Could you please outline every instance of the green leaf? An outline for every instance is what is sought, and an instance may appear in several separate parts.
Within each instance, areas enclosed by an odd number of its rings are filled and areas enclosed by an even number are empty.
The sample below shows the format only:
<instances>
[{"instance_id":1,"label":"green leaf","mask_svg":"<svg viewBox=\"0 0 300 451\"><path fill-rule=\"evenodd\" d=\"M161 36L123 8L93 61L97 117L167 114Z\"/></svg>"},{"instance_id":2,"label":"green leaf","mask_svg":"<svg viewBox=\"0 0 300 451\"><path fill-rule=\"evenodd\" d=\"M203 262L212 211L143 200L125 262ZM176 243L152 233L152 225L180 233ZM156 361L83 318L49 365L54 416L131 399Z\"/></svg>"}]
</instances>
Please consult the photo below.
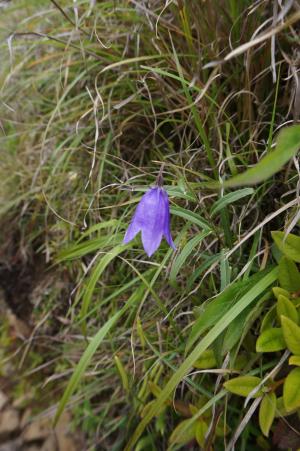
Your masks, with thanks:
<instances>
[{"instance_id":1,"label":"green leaf","mask_svg":"<svg viewBox=\"0 0 300 451\"><path fill-rule=\"evenodd\" d=\"M267 438L275 416L276 408L276 402L277 400L276 396L274 392L270 392L270 393L265 394L261 402L259 410L259 424L262 432Z\"/></svg>"},{"instance_id":2,"label":"green leaf","mask_svg":"<svg viewBox=\"0 0 300 451\"><path fill-rule=\"evenodd\" d=\"M66 260L70 260L80 258L85 255L92 252L98 251L101 249L105 249L109 246L121 243L123 238L123 234L113 234L109 236L105 236L93 239L89 239L89 240L72 245L63 250L59 253L57 258L58 262Z\"/></svg>"},{"instance_id":3,"label":"green leaf","mask_svg":"<svg viewBox=\"0 0 300 451\"><path fill-rule=\"evenodd\" d=\"M300 355L300 327L291 320L285 316L281 316L281 321L284 339L288 348L293 354Z\"/></svg>"},{"instance_id":4,"label":"green leaf","mask_svg":"<svg viewBox=\"0 0 300 451\"><path fill-rule=\"evenodd\" d=\"M264 317L261 323L260 332L261 334L265 331L273 327L273 325L276 319L276 312L275 305L273 305L268 311Z\"/></svg>"},{"instance_id":5,"label":"green leaf","mask_svg":"<svg viewBox=\"0 0 300 451\"><path fill-rule=\"evenodd\" d=\"M277 137L277 143L275 149L269 152L254 166L247 170L243 173L239 174L224 182L223 186L228 188L238 186L253 185L269 178L276 173L296 154L300 147L300 125L294 125L285 128L280 131Z\"/></svg>"},{"instance_id":6,"label":"green leaf","mask_svg":"<svg viewBox=\"0 0 300 451\"><path fill-rule=\"evenodd\" d=\"M265 275L265 272L261 272L249 278L249 279L237 282L231 285L227 288L215 298L213 300L206 302L204 306L201 305L202 312L197 319L191 331L186 347L187 352L191 348L199 337L210 327L220 320L236 302L238 298L242 296L258 283L261 278Z\"/></svg>"},{"instance_id":7,"label":"green leaf","mask_svg":"<svg viewBox=\"0 0 300 451\"><path fill-rule=\"evenodd\" d=\"M285 408L288 412L292 410L300 407L300 368L294 368L288 375L285 380L283 387L283 399Z\"/></svg>"},{"instance_id":8,"label":"green leaf","mask_svg":"<svg viewBox=\"0 0 300 451\"><path fill-rule=\"evenodd\" d=\"M288 298L289 298L290 294L289 291L286 290L280 287L273 287L272 290L277 300L280 294L281 295L282 295Z\"/></svg>"},{"instance_id":9,"label":"green leaf","mask_svg":"<svg viewBox=\"0 0 300 451\"><path fill-rule=\"evenodd\" d=\"M298 312L297 311L293 303L286 297L282 295L279 295L277 303L277 314L279 319L280 319L282 315L290 319L296 323L297 324L299 320Z\"/></svg>"},{"instance_id":10,"label":"green leaf","mask_svg":"<svg viewBox=\"0 0 300 451\"><path fill-rule=\"evenodd\" d=\"M275 417L277 418L281 418L292 414L294 412L292 411L287 411L284 405L283 398L283 396L282 396L278 398L277 399Z\"/></svg>"},{"instance_id":11,"label":"green leaf","mask_svg":"<svg viewBox=\"0 0 300 451\"><path fill-rule=\"evenodd\" d=\"M280 328L269 328L264 331L258 338L256 344L256 352L274 352L286 349L286 343L284 339L282 329Z\"/></svg>"},{"instance_id":12,"label":"green leaf","mask_svg":"<svg viewBox=\"0 0 300 451\"><path fill-rule=\"evenodd\" d=\"M291 365L300 366L300 355L294 355L289 358L289 365Z\"/></svg>"},{"instance_id":13,"label":"green leaf","mask_svg":"<svg viewBox=\"0 0 300 451\"><path fill-rule=\"evenodd\" d=\"M175 284L177 275L187 259L193 251L196 246L200 244L203 239L211 233L211 232L206 230L199 234L195 236L187 243L179 254L175 259L172 266L170 273L170 281Z\"/></svg>"},{"instance_id":14,"label":"green leaf","mask_svg":"<svg viewBox=\"0 0 300 451\"><path fill-rule=\"evenodd\" d=\"M212 349L207 349L193 365L195 368L202 369L214 368L217 364L216 359L214 353Z\"/></svg>"},{"instance_id":15,"label":"green leaf","mask_svg":"<svg viewBox=\"0 0 300 451\"><path fill-rule=\"evenodd\" d=\"M272 231L271 234L273 239L280 250L285 256L294 261L300 263L300 237L291 233L286 236L284 232L278 231Z\"/></svg>"},{"instance_id":16,"label":"green leaf","mask_svg":"<svg viewBox=\"0 0 300 451\"><path fill-rule=\"evenodd\" d=\"M120 376L124 390L127 392L129 391L129 383L127 374L123 365L121 361L117 355L115 355L114 358L116 366L120 375Z\"/></svg>"},{"instance_id":17,"label":"green leaf","mask_svg":"<svg viewBox=\"0 0 300 451\"><path fill-rule=\"evenodd\" d=\"M64 409L70 398L76 389L80 381L92 358L101 343L107 334L119 319L123 316L125 312L139 300L141 296L142 288L144 291L144 286L142 285L135 291L127 301L125 305L118 311L101 327L97 333L92 339L84 352L71 377L61 399L56 412L54 420L54 425L56 424L60 417Z\"/></svg>"},{"instance_id":18,"label":"green leaf","mask_svg":"<svg viewBox=\"0 0 300 451\"><path fill-rule=\"evenodd\" d=\"M197 225L203 229L212 230L212 228L208 222L198 214L191 211L183 208L181 207L177 207L171 206L170 209L170 213L173 215L181 217L185 219L193 224Z\"/></svg>"},{"instance_id":19,"label":"green leaf","mask_svg":"<svg viewBox=\"0 0 300 451\"><path fill-rule=\"evenodd\" d=\"M212 216L224 208L241 199L254 193L255 192L253 188L245 188L227 194L222 197L215 202L212 207L210 211L210 213Z\"/></svg>"},{"instance_id":20,"label":"green leaf","mask_svg":"<svg viewBox=\"0 0 300 451\"><path fill-rule=\"evenodd\" d=\"M240 396L246 397L260 384L261 380L261 379L255 376L241 376L234 378L227 381L223 384L226 389L230 392L234 394L236 394ZM260 389L253 397L257 397L261 396L262 392Z\"/></svg>"},{"instance_id":21,"label":"green leaf","mask_svg":"<svg viewBox=\"0 0 300 451\"><path fill-rule=\"evenodd\" d=\"M291 292L300 290L300 274L295 263L291 260L286 257L281 257L279 264L279 282L281 287L286 290Z\"/></svg>"},{"instance_id":22,"label":"green leaf","mask_svg":"<svg viewBox=\"0 0 300 451\"><path fill-rule=\"evenodd\" d=\"M137 427L123 451L128 451L132 449L146 427L160 408L171 395L181 381L190 370L195 362L201 355L217 338L240 313L277 280L278 274L278 267L274 268L260 280L240 298L235 300L235 302L214 325L211 329L194 348L190 354L188 355L180 366L165 385L159 397L152 406L145 416L139 423Z\"/></svg>"},{"instance_id":23,"label":"green leaf","mask_svg":"<svg viewBox=\"0 0 300 451\"><path fill-rule=\"evenodd\" d=\"M195 438L195 426L194 424L188 427L185 426L188 425L189 420L182 420L176 427L173 431L168 441L172 444L178 444L183 445L189 442Z\"/></svg>"},{"instance_id":24,"label":"green leaf","mask_svg":"<svg viewBox=\"0 0 300 451\"><path fill-rule=\"evenodd\" d=\"M246 309L234 320L231 323L222 337L222 343L221 347L218 347L220 351L220 358L228 352L232 350L232 349L240 339L245 332L247 327L248 327L249 315L252 310L252 305ZM239 324L243 324L244 326L242 329ZM258 301L257 305L260 303Z\"/></svg>"},{"instance_id":25,"label":"green leaf","mask_svg":"<svg viewBox=\"0 0 300 451\"><path fill-rule=\"evenodd\" d=\"M203 448L205 443L205 436L208 430L208 426L206 422L202 419L200 419L196 422L195 429L195 437L198 444L201 448Z\"/></svg>"}]
</instances>

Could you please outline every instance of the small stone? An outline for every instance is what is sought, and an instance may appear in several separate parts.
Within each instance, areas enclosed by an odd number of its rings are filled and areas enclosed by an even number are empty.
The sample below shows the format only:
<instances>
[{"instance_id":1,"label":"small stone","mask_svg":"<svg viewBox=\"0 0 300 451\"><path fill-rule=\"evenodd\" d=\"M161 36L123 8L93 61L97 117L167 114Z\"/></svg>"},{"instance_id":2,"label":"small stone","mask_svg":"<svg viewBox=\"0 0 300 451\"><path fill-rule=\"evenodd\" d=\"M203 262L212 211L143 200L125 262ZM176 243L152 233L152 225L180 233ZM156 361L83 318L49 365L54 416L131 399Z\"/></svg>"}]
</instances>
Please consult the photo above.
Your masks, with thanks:
<instances>
[{"instance_id":1,"label":"small stone","mask_svg":"<svg viewBox=\"0 0 300 451\"><path fill-rule=\"evenodd\" d=\"M57 451L58 449L57 445L57 441L54 433L50 435L49 435L47 439L45 441L40 450L41 451Z\"/></svg>"},{"instance_id":2,"label":"small stone","mask_svg":"<svg viewBox=\"0 0 300 451\"><path fill-rule=\"evenodd\" d=\"M17 410L12 408L8 408L0 413L0 440L3 441L8 438L13 434L17 432L19 428L20 424L19 414Z\"/></svg>"},{"instance_id":3,"label":"small stone","mask_svg":"<svg viewBox=\"0 0 300 451\"><path fill-rule=\"evenodd\" d=\"M40 451L41 447L40 449L40 446L36 445L31 445L23 447L22 446L22 451Z\"/></svg>"},{"instance_id":4,"label":"small stone","mask_svg":"<svg viewBox=\"0 0 300 451\"><path fill-rule=\"evenodd\" d=\"M32 415L32 410L31 408L27 408L23 413L20 422L20 426L22 430L30 423L30 419ZM14 405L14 407L18 407L16 406Z\"/></svg>"},{"instance_id":5,"label":"small stone","mask_svg":"<svg viewBox=\"0 0 300 451\"><path fill-rule=\"evenodd\" d=\"M49 419L47 418L42 418L40 419L35 421L27 425L24 429L23 434L22 432L22 437L25 443L36 441L43 440L51 433L51 424Z\"/></svg>"},{"instance_id":6,"label":"small stone","mask_svg":"<svg viewBox=\"0 0 300 451\"><path fill-rule=\"evenodd\" d=\"M22 442L19 437L18 439L14 440L8 441L5 443L0 445L0 451L22 451Z\"/></svg>"},{"instance_id":7,"label":"small stone","mask_svg":"<svg viewBox=\"0 0 300 451\"><path fill-rule=\"evenodd\" d=\"M76 437L70 430L71 418L68 412L64 412L59 421L55 429L58 446L59 451L82 451L83 447L79 437Z\"/></svg>"}]
</instances>

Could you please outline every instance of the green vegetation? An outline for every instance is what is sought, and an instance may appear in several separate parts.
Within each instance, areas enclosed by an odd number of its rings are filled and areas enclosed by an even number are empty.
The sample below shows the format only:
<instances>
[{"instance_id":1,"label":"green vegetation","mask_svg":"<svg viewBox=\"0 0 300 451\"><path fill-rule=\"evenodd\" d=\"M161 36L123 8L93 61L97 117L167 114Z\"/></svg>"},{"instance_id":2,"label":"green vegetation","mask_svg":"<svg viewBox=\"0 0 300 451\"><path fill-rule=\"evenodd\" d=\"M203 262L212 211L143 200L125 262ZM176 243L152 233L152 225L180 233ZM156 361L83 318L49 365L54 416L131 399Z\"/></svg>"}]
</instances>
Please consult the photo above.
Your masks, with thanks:
<instances>
[{"instance_id":1,"label":"green vegetation","mask_svg":"<svg viewBox=\"0 0 300 451\"><path fill-rule=\"evenodd\" d=\"M299 166L296 154L300 147L298 55L300 16L298 2L206 1L168 1L18 0L0 3L0 139L1 153L0 176L0 284L7 302L18 317L33 327L27 338L18 334L12 348L6 323L0 329L1 359L10 359L20 371L14 397L31 385L36 409L50 412L55 423L66 408L71 410L75 427L85 432L86 449L133 450L225 449L256 450L300 448L300 320ZM135 207L148 187L154 185L163 163L164 186L170 199L172 236L178 249L174 252L164 241L150 260L145 253L139 236L125 246L122 242Z\"/></svg>"}]
</instances>

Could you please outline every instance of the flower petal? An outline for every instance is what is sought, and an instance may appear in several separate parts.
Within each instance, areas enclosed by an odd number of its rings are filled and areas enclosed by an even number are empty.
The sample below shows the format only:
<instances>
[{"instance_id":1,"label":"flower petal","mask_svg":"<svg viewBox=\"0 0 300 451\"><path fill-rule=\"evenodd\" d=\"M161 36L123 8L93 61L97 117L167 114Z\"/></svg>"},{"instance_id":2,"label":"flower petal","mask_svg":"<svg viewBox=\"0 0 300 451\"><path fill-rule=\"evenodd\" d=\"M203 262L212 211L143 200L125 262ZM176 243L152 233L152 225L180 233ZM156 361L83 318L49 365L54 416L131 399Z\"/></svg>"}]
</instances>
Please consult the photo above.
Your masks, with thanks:
<instances>
[{"instance_id":1,"label":"flower petal","mask_svg":"<svg viewBox=\"0 0 300 451\"><path fill-rule=\"evenodd\" d=\"M126 232L124 237L123 242L125 244L129 243L140 231L141 229L140 224L135 220L135 216L134 216Z\"/></svg>"},{"instance_id":2,"label":"flower petal","mask_svg":"<svg viewBox=\"0 0 300 451\"><path fill-rule=\"evenodd\" d=\"M143 230L145 231L142 231L142 241L144 249L146 253L150 258L156 250L157 250L161 242L163 234L159 233L156 234L147 230Z\"/></svg>"},{"instance_id":3,"label":"flower petal","mask_svg":"<svg viewBox=\"0 0 300 451\"><path fill-rule=\"evenodd\" d=\"M161 188L156 187L149 190L144 197L143 202L143 215L142 238L143 245L146 252L149 257L156 251L160 244L162 239L164 227L165 211L165 205L163 197L163 192Z\"/></svg>"},{"instance_id":4,"label":"flower petal","mask_svg":"<svg viewBox=\"0 0 300 451\"><path fill-rule=\"evenodd\" d=\"M176 247L171 236L170 227L170 216L169 201L167 193L164 190L163 194L165 206L165 213L164 228L164 232L163 232L167 242L171 248L172 247L175 251L176 249Z\"/></svg>"},{"instance_id":5,"label":"flower petal","mask_svg":"<svg viewBox=\"0 0 300 451\"><path fill-rule=\"evenodd\" d=\"M156 251L160 244L164 235L169 245L174 249L176 249L170 233L170 216L168 195L164 189L160 187L155 187L149 189L142 197L137 207L132 220L126 232L123 242L127 243L133 239L141 230L142 234L142 241L144 249L149 257Z\"/></svg>"},{"instance_id":6,"label":"flower petal","mask_svg":"<svg viewBox=\"0 0 300 451\"><path fill-rule=\"evenodd\" d=\"M147 191L142 197L136 209L133 217L124 237L123 243L126 244L132 240L143 228L145 225L145 219L146 221L145 213L146 215L148 210L147 205L147 197L149 196L150 192L151 191Z\"/></svg>"}]
</instances>

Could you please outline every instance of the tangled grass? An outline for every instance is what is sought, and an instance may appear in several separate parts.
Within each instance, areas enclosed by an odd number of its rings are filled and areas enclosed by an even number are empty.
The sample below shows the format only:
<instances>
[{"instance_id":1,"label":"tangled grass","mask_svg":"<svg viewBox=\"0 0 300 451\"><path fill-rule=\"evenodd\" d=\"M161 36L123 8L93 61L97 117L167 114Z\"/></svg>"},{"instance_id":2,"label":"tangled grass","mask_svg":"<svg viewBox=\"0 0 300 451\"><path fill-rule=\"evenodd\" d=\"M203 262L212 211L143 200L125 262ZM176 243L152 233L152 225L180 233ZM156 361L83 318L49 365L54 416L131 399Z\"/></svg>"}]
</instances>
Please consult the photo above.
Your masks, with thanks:
<instances>
[{"instance_id":1,"label":"tangled grass","mask_svg":"<svg viewBox=\"0 0 300 451\"><path fill-rule=\"evenodd\" d=\"M27 297L31 302L30 321L37 325L29 344L43 354L43 365L36 367L41 387L45 382L51 397L42 403L52 413L89 342L95 345L66 401L73 412L74 421L87 435L87 449L124 449L135 430L187 356L187 348L195 322L212 299L237 282L240 288L230 294L234 300L261 282L259 272L272 267L278 256L272 246L270 231L297 228L299 165L295 158L276 175L253 187L237 191L208 189L209 183L226 180L258 163L274 146L278 130L299 121L299 6L297 1L166 1L32 1L0 2L1 107L0 116L2 155L0 173L1 268L21 277L27 267L34 278ZM178 449L195 438L188 429L178 437L176 426L209 403L201 418L197 440L206 449L226 449L232 438L238 442L238 449L259 449L269 445L262 435L255 417L243 424L245 413L239 398L229 398L219 390L231 371L263 373L278 363L276 354L264 361L253 349L265 305L259 310L256 305L245 310L247 315L229 323L235 334L227 339L222 331L212 345L215 371L205 364L177 381L177 388L155 412L155 420L146 425L134 449ZM120 243L140 194L153 184L164 162L164 182L171 201L172 231L178 249L175 254L164 244L150 261L145 255L138 240L126 247ZM265 296L267 287L262 284L258 295ZM42 287L38 300L34 288ZM16 355L23 354L24 342ZM94 341L100 328L103 334Z\"/></svg>"}]
</instances>

